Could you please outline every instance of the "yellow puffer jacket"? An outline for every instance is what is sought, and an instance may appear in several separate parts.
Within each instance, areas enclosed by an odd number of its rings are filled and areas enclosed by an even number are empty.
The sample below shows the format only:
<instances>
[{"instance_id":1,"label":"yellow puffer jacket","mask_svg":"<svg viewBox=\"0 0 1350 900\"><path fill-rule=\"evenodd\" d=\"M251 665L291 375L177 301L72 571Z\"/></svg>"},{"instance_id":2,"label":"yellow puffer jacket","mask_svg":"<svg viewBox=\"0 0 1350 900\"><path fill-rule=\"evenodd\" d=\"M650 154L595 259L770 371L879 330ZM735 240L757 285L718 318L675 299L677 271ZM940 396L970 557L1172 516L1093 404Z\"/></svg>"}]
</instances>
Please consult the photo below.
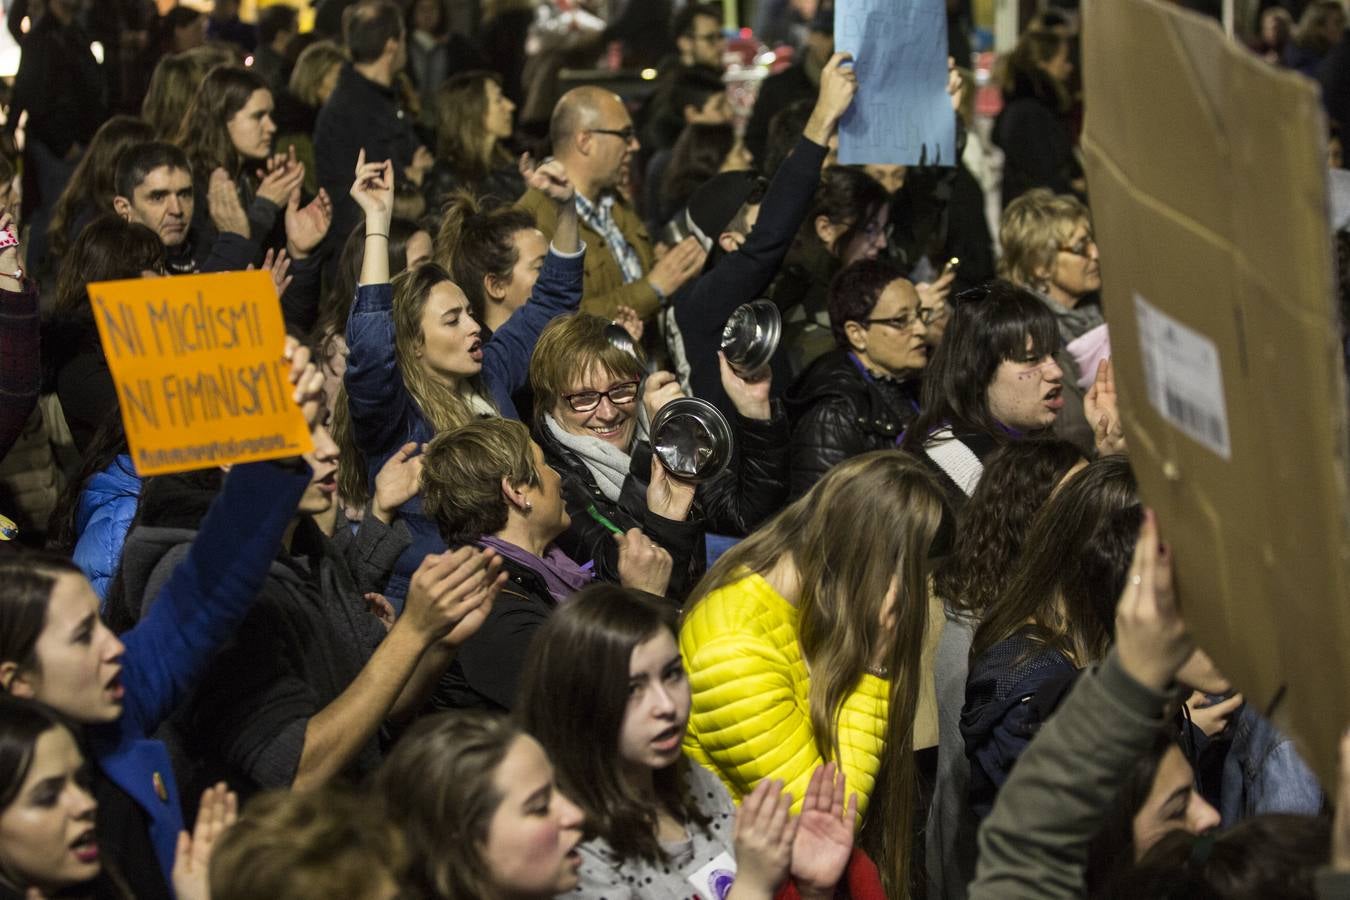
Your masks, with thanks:
<instances>
[{"instance_id":1,"label":"yellow puffer jacket","mask_svg":"<svg viewBox=\"0 0 1350 900\"><path fill-rule=\"evenodd\" d=\"M812 772L823 762L817 751L809 713L809 676L797 637L798 611L757 574L747 572L746 577L716 590L696 604L681 627L680 646L692 689L692 712L683 747L689 756L718 775L737 802L764 778L782 778L794 799L793 810L798 813ZM847 777L848 790L858 794L860 811L864 810L874 785L884 747L890 688L889 682L864 674L853 693L846 698L839 723L840 763Z\"/></svg>"}]
</instances>

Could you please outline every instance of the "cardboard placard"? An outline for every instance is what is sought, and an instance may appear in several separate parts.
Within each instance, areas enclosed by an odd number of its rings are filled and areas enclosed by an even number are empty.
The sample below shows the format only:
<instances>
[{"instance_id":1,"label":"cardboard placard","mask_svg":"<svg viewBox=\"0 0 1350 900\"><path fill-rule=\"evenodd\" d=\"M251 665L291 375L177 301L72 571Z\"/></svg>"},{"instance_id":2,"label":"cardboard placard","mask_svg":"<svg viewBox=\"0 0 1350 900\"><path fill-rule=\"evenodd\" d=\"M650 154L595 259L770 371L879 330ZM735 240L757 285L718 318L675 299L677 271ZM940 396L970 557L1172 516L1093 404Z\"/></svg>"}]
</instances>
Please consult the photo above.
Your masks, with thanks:
<instances>
[{"instance_id":1,"label":"cardboard placard","mask_svg":"<svg viewBox=\"0 0 1350 900\"><path fill-rule=\"evenodd\" d=\"M292 401L284 352L285 330L278 297L270 274L260 271L89 283L88 295L118 397L134 467L142 477L236 463L294 456L311 451L313 443L300 408Z\"/></svg>"},{"instance_id":2,"label":"cardboard placard","mask_svg":"<svg viewBox=\"0 0 1350 900\"><path fill-rule=\"evenodd\" d=\"M1087 117L1083 141L1095 231L1100 245L1107 315L1130 454L1145 501L1157 511L1163 535L1175 550L1177 588L1186 619L1198 642L1255 708L1292 736L1327 788L1334 788L1338 737L1350 718L1350 600L1346 398L1327 200L1325 121L1314 82L1266 64L1240 44L1227 40L1214 21L1154 0L1094 0L1085 6L1083 52Z\"/></svg>"}]
</instances>

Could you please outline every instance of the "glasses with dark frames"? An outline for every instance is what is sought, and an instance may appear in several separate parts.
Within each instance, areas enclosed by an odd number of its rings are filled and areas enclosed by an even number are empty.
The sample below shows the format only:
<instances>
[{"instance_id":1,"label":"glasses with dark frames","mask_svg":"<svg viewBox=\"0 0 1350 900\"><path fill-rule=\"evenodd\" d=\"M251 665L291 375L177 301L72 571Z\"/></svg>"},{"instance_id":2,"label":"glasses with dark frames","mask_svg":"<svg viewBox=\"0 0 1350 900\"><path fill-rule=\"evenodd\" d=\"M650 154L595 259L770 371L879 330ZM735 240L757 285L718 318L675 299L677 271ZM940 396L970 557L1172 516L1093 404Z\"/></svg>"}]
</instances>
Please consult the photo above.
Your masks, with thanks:
<instances>
[{"instance_id":1,"label":"glasses with dark frames","mask_svg":"<svg viewBox=\"0 0 1350 900\"><path fill-rule=\"evenodd\" d=\"M636 138L636 132L633 126L630 125L621 130L611 129L595 128L587 129L593 133L605 134L621 138L625 144L630 143Z\"/></svg>"},{"instance_id":2,"label":"glasses with dark frames","mask_svg":"<svg viewBox=\"0 0 1350 900\"><path fill-rule=\"evenodd\" d=\"M603 399L607 399L616 406L626 405L636 400L639 384L638 380L617 384L607 391L585 391L564 395L564 399L572 410L576 412L588 412L597 408Z\"/></svg>"}]
</instances>

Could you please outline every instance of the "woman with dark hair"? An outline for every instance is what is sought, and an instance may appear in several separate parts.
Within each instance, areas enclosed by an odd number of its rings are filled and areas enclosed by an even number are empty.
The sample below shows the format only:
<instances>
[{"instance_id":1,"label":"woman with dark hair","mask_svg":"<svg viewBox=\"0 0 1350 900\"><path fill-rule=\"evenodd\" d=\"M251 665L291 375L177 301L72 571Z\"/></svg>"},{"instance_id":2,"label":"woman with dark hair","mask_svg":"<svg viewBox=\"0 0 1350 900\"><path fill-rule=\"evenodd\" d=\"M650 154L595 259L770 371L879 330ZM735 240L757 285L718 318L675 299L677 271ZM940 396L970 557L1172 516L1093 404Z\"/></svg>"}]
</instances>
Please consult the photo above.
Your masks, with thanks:
<instances>
[{"instance_id":1,"label":"woman with dark hair","mask_svg":"<svg viewBox=\"0 0 1350 900\"><path fill-rule=\"evenodd\" d=\"M478 420L435 437L423 453L421 483L422 507L449 546L474 544L494 550L501 556L509 581L477 636L456 658L443 681L441 702L449 706L510 710L516 698L518 680L527 658L532 635L572 593L589 584L594 576L554 543L570 523L563 499L560 480L522 423L498 417ZM659 597L666 592L671 572L671 556L634 528L620 538L618 550L620 582Z\"/></svg>"},{"instance_id":2,"label":"woman with dark hair","mask_svg":"<svg viewBox=\"0 0 1350 900\"><path fill-rule=\"evenodd\" d=\"M988 607L973 637L961 729L970 766L969 804L978 818L987 815L997 792L1034 730L1050 713L1079 670L1103 658L1112 639L1115 599L1121 594L1142 515L1134 475L1123 457L1106 457L1093 462L1072 477L1036 516L1015 572L996 600Z\"/></svg>"},{"instance_id":3,"label":"woman with dark hair","mask_svg":"<svg viewBox=\"0 0 1350 900\"><path fill-rule=\"evenodd\" d=\"M528 301L548 252L548 240L535 224L534 218L529 212L514 206L485 204L468 191L458 190L446 200L435 248L435 260L451 271L455 281L464 291L475 319L483 325L489 335L502 327L511 316Z\"/></svg>"},{"instance_id":4,"label":"woman with dark hair","mask_svg":"<svg viewBox=\"0 0 1350 900\"><path fill-rule=\"evenodd\" d=\"M200 535L154 597L145 618L119 637L99 618L99 601L83 574L68 559L48 553L8 553L0 556L0 691L46 704L86 727L95 775L93 792L99 801L98 844L128 882L128 894L140 899L170 897L169 881L183 824L179 793L166 747L149 737L191 693L212 657L247 614L314 474L306 463L298 460L233 466L203 522ZM287 341L288 381L311 428L316 427L321 379L304 348Z\"/></svg>"},{"instance_id":5,"label":"woman with dark hair","mask_svg":"<svg viewBox=\"0 0 1350 900\"><path fill-rule=\"evenodd\" d=\"M463 710L423 718L402 737L375 777L374 787L394 823L406 837L411 864L403 887L414 900L552 900L577 888L584 814L558 786L548 757L539 743L506 718L480 711Z\"/></svg>"},{"instance_id":6,"label":"woman with dark hair","mask_svg":"<svg viewBox=\"0 0 1350 900\"><path fill-rule=\"evenodd\" d=\"M108 120L95 133L85 154L75 169L65 189L55 204L48 232L49 261L54 272L58 267L55 263L63 257L84 226L97 214L112 209L115 192L114 178L118 156L130 145L154 140L153 129L141 119L118 115ZM44 271L41 260L29 260L35 271Z\"/></svg>"},{"instance_id":7,"label":"woman with dark hair","mask_svg":"<svg viewBox=\"0 0 1350 900\"><path fill-rule=\"evenodd\" d=\"M86 288L87 283L160 275L164 273L165 247L156 233L143 225L127 222L114 213L105 213L86 225L67 254L58 275L51 317L43 331L44 369L58 396L77 449L83 452L91 443L109 411L119 406L116 390L104 358Z\"/></svg>"},{"instance_id":8,"label":"woman with dark hair","mask_svg":"<svg viewBox=\"0 0 1350 900\"><path fill-rule=\"evenodd\" d=\"M433 112L436 138L436 160L427 176L424 190L429 210L434 213L440 211L456 190L464 189L478 197L492 196L504 202L513 202L525 192L526 186L517 164L506 147L513 134L515 104L503 93L499 76L486 70L460 73L434 89L430 107Z\"/></svg>"},{"instance_id":9,"label":"woman with dark hair","mask_svg":"<svg viewBox=\"0 0 1350 900\"><path fill-rule=\"evenodd\" d=\"M835 761L858 796L863 822L859 845L877 861L888 896L906 896L915 871L911 865L912 819L917 788L913 736L923 666L922 653L928 618L927 573L945 510L940 490L923 465L894 450L865 453L834 466L809 492L718 559L690 597L681 628L680 641L694 700L684 751L697 763L713 770L735 799L746 795L763 779L781 779L794 797L803 796L813 771L823 762Z\"/></svg>"},{"instance_id":10,"label":"woman with dark hair","mask_svg":"<svg viewBox=\"0 0 1350 900\"><path fill-rule=\"evenodd\" d=\"M1282 62L1284 66L1316 79L1323 62L1334 47L1343 41L1347 20L1345 8L1339 0L1315 0L1305 7L1284 51Z\"/></svg>"},{"instance_id":11,"label":"woman with dark hair","mask_svg":"<svg viewBox=\"0 0 1350 900\"><path fill-rule=\"evenodd\" d=\"M704 893L699 871L728 857L738 872L729 899L770 896L789 873L804 897L832 897L851 855L857 799L853 794L845 810L845 779L832 764L817 769L809 783L801 817L789 826L786 815L776 827L765 827L776 804L790 804L777 781L765 778L745 800L739 820L731 797L715 775L690 760L681 749L691 709L691 693L676 641L675 618L671 611L617 586L597 585L582 590L550 619L541 631L521 684L519 711L523 728L540 742L555 765L560 788L583 809L587 823L577 894L587 898L681 900L689 895L691 880ZM790 847L790 855L767 852ZM574 714L581 707L591 711L585 717Z\"/></svg>"},{"instance_id":12,"label":"woman with dark hair","mask_svg":"<svg viewBox=\"0 0 1350 900\"><path fill-rule=\"evenodd\" d=\"M188 155L192 168L196 198L192 226L201 246L211 246L218 230L207 195L225 184L232 186L248 219L249 236L263 248L284 247L286 238L282 215L295 192L297 200L306 170L292 155L273 157L273 142L277 129L271 117L274 104L271 93L262 78L247 68L222 65L210 71L203 80L183 120L176 141Z\"/></svg>"},{"instance_id":13,"label":"woman with dark hair","mask_svg":"<svg viewBox=\"0 0 1350 900\"><path fill-rule=\"evenodd\" d=\"M1004 207L1030 188L1045 187L1057 194L1075 193L1081 196L1086 193L1086 182L1074 152L1074 142L1067 119L1070 102L1067 84L1073 69L1069 39L1055 32L1032 30L1024 33L1006 61L1002 89L1005 104L994 124L993 139L1005 154L1002 196Z\"/></svg>"},{"instance_id":14,"label":"woman with dark hair","mask_svg":"<svg viewBox=\"0 0 1350 900\"><path fill-rule=\"evenodd\" d=\"M1256 898L1287 895L1282 889L1230 894L1189 891L1178 895L1133 880L1131 864L1172 831L1201 835L1217 825L1218 815L1197 793L1193 770L1173 740L1176 705L1176 681L1199 652L1178 613L1170 550L1161 540L1155 516L1146 511L1134 544L1133 557L1113 614L1114 647L1096 664L1083 671L1053 716L1043 723L1020 757L979 833L979 877L969 885L970 900L1000 900L1036 884L1036 896L1060 900L1105 896L1138 897L1166 896ZM1205 847L1190 857L1190 864L1203 867L1211 833ZM1117 886L1126 890L1113 893L1108 884L1124 873Z\"/></svg>"},{"instance_id":15,"label":"woman with dark hair","mask_svg":"<svg viewBox=\"0 0 1350 900\"><path fill-rule=\"evenodd\" d=\"M698 187L718 173L730 171L746 171L752 168L753 158L729 123L691 123L684 128L674 145L655 194L653 208L648 210L646 218L653 234L659 234L664 225L683 210Z\"/></svg>"},{"instance_id":16,"label":"woman with dark hair","mask_svg":"<svg viewBox=\"0 0 1350 900\"><path fill-rule=\"evenodd\" d=\"M61 715L42 704L0 694L0 896L7 898L54 897L79 884L92 893L102 868L94 828L97 803L89 787L87 767L74 726Z\"/></svg>"},{"instance_id":17,"label":"woman with dark hair","mask_svg":"<svg viewBox=\"0 0 1350 900\"><path fill-rule=\"evenodd\" d=\"M960 715L964 702L971 644L976 626L1019 561L1027 532L1037 512L1066 479L1087 464L1076 447L1063 440L1045 439L1010 443L991 454L982 479L958 519L952 551L935 564L932 592L943 602L945 619L934 662L939 731L937 775L925 833L929 896L937 900L963 897L975 870L977 822L966 803L969 770L960 729Z\"/></svg>"},{"instance_id":18,"label":"woman with dark hair","mask_svg":"<svg viewBox=\"0 0 1350 900\"><path fill-rule=\"evenodd\" d=\"M921 374L929 356L925 342L928 314L921 306L917 292L899 267L886 260L862 260L843 269L830 285L829 316L836 349L817 359L788 392L786 399L792 420L790 497L795 498L805 493L833 464L869 450L891 448L918 414Z\"/></svg>"},{"instance_id":19,"label":"woman with dark hair","mask_svg":"<svg viewBox=\"0 0 1350 900\"><path fill-rule=\"evenodd\" d=\"M213 45L205 45L189 51L161 57L156 63L141 105L141 117L154 129L156 140L174 141L198 88L208 72L219 65L235 65L237 61L229 50ZM177 6L174 11L193 12L186 7Z\"/></svg>"},{"instance_id":20,"label":"woman with dark hair","mask_svg":"<svg viewBox=\"0 0 1350 900\"><path fill-rule=\"evenodd\" d=\"M1023 437L1048 431L1056 422L1063 404L1062 371L1053 358L1061 344L1055 317L1035 295L1005 282L993 282L959 296L942 341L930 360L924 376L921 412L903 435L902 447L932 467L940 476L952 503L959 509L974 490L983 472L983 459L1000 446Z\"/></svg>"},{"instance_id":21,"label":"woman with dark hair","mask_svg":"<svg viewBox=\"0 0 1350 900\"><path fill-rule=\"evenodd\" d=\"M828 291L831 280L840 269L861 259L875 259L887 247L890 198L883 186L860 168L834 166L824 169L815 198L770 293L785 317L784 341L789 348L794 372L800 372L834 345L828 314Z\"/></svg>"}]
</instances>

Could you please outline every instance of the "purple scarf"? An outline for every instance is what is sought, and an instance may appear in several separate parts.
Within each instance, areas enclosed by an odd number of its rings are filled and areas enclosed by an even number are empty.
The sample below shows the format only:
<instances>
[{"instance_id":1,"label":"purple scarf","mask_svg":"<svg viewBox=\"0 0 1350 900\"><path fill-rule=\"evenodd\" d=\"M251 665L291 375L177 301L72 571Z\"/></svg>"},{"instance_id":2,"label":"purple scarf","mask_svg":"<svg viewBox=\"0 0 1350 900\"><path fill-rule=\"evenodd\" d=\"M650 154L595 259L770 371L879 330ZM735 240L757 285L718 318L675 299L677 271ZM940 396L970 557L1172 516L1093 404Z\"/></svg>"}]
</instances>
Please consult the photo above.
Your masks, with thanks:
<instances>
[{"instance_id":1,"label":"purple scarf","mask_svg":"<svg viewBox=\"0 0 1350 900\"><path fill-rule=\"evenodd\" d=\"M544 579L546 586L555 602L561 602L578 590L590 584L595 579L592 573L593 561L580 566L554 544L550 543L542 558L514 544L492 535L484 535L477 540L480 545L494 549L503 556L528 568Z\"/></svg>"}]
</instances>

